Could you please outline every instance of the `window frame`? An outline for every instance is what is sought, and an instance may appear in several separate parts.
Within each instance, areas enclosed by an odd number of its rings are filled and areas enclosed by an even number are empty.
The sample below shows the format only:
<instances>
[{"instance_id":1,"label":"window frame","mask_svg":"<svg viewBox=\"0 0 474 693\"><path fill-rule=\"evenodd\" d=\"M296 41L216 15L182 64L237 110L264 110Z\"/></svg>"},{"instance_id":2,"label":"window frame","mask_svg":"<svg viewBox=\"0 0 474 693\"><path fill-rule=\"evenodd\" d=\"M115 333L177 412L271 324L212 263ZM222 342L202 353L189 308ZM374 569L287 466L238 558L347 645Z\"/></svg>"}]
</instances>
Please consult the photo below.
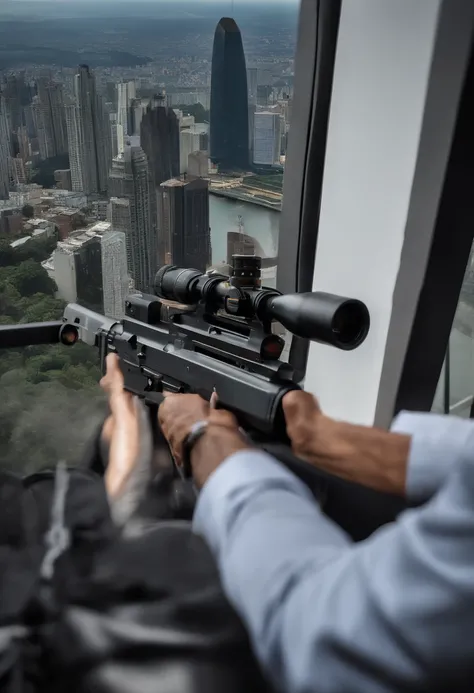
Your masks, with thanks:
<instances>
[{"instance_id":1,"label":"window frame","mask_svg":"<svg viewBox=\"0 0 474 693\"><path fill-rule=\"evenodd\" d=\"M295 66L295 78L292 117L283 186L283 199L280 223L277 269L277 289L283 293L311 291L312 287L324 169L325 156L339 24L342 0L301 0ZM292 337L289 361L294 368L298 381L304 377L309 346L308 340Z\"/></svg>"}]
</instances>

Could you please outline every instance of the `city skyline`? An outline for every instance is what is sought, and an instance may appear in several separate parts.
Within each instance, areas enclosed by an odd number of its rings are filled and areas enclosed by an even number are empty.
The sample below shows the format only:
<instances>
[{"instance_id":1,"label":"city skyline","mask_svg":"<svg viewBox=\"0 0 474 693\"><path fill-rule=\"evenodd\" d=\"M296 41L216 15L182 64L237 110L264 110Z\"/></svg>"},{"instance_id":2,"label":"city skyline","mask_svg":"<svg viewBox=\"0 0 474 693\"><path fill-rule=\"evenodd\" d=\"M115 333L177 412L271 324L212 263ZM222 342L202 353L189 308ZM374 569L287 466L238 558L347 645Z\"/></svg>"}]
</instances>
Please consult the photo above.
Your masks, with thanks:
<instances>
[{"instance_id":1,"label":"city skyline","mask_svg":"<svg viewBox=\"0 0 474 693\"><path fill-rule=\"evenodd\" d=\"M37 223L45 216L60 230L61 253L52 256L47 264L51 278L55 276L54 258L72 273L70 281L58 283L60 296L71 297L91 303L117 305L117 297L123 296L124 272L110 269L127 266L128 290L149 291L158 267L167 261L196 266L203 271L226 258L226 244L217 243L214 258L211 241L210 198L219 192L227 199L239 199L278 208L282 193L272 191L273 180L280 184L281 175L274 177L267 188L264 176L282 171L291 109L291 63L287 57L276 57L273 62L260 63L244 45L241 29L233 17L223 16L215 24L211 61L193 55L178 59L169 53L152 59L157 68L92 68L85 56L77 68L29 65L0 73L0 125L8 135L0 151L0 197L6 198L0 204L0 229L19 230L14 239L25 243L29 237L21 236L23 208L30 206ZM89 230L102 223L110 224L110 248L115 250L99 273L99 245L88 237ZM52 187L56 200L50 213L40 203L42 181ZM76 258L72 264L61 259L66 250ZM237 230L222 227L223 239ZM62 199L54 193L55 189L64 193ZM229 3L213 3L220 8Z\"/></svg>"}]
</instances>

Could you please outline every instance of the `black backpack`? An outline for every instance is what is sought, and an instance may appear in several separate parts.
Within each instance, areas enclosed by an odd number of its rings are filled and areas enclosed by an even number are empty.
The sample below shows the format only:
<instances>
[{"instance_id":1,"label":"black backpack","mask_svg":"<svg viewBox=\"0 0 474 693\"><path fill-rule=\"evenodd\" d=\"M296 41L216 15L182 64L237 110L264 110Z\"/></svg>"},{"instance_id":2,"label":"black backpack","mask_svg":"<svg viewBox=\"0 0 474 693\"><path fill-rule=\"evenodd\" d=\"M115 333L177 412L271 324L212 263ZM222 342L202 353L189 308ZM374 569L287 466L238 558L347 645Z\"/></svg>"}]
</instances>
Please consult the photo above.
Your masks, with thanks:
<instances>
[{"instance_id":1,"label":"black backpack","mask_svg":"<svg viewBox=\"0 0 474 693\"><path fill-rule=\"evenodd\" d=\"M0 475L0 689L5 693L83 693L213 693L250 693L270 690L253 658L245 630L223 594L214 562L205 543L191 532L189 521L177 519L152 520L127 537L112 521L102 477L89 470L59 468L21 479L5 474ZM160 480L166 489L171 482L169 478Z\"/></svg>"}]
</instances>

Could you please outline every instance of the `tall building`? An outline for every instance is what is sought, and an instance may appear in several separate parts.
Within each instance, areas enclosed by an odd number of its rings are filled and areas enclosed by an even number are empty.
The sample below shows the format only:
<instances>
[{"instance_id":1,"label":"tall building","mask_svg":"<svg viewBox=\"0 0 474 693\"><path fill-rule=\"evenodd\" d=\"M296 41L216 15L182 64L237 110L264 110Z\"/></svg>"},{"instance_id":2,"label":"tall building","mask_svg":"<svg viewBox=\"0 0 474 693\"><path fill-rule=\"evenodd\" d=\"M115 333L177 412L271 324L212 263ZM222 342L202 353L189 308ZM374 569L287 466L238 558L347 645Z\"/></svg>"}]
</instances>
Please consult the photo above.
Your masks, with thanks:
<instances>
[{"instance_id":1,"label":"tall building","mask_svg":"<svg viewBox=\"0 0 474 693\"><path fill-rule=\"evenodd\" d=\"M124 231L126 239L126 246L129 272L134 281L135 287L140 291L148 291L152 279L158 268L157 253L157 240L156 233L152 225L152 211L151 204L154 197L150 177L147 158L142 149L136 146L126 145L123 153L113 159L109 180L109 192L112 197L110 217L114 231Z\"/></svg>"},{"instance_id":2,"label":"tall building","mask_svg":"<svg viewBox=\"0 0 474 693\"><path fill-rule=\"evenodd\" d=\"M247 77L245 59L241 34L236 22L230 18L222 18L218 24L215 32L212 61L211 104L210 113L210 159L223 170L247 169L249 161L249 139Z\"/></svg>"},{"instance_id":3,"label":"tall building","mask_svg":"<svg viewBox=\"0 0 474 693\"><path fill-rule=\"evenodd\" d=\"M66 106L65 108L67 131L72 190L75 192L80 192L84 191L82 157L82 136L80 122L80 114L79 107L74 103Z\"/></svg>"},{"instance_id":4,"label":"tall building","mask_svg":"<svg viewBox=\"0 0 474 693\"><path fill-rule=\"evenodd\" d=\"M82 229L76 232L63 242L59 242L50 260L43 264L55 281L58 288L58 295L67 302L77 302L93 310L103 311L103 293L101 247L101 239L96 230L92 229Z\"/></svg>"},{"instance_id":5,"label":"tall building","mask_svg":"<svg viewBox=\"0 0 474 693\"><path fill-rule=\"evenodd\" d=\"M87 65L81 65L75 79L75 93L77 109L76 114L77 124L79 131L79 158L82 175L83 192L87 194L98 193L105 193L107 189L108 174L111 158L111 138L109 118L102 97L97 94L95 76Z\"/></svg>"},{"instance_id":6,"label":"tall building","mask_svg":"<svg viewBox=\"0 0 474 693\"><path fill-rule=\"evenodd\" d=\"M108 317L118 319L124 318L125 302L128 291L129 278L127 268L126 237L124 233L116 230L109 223L110 230L104 233L101 240L102 262L103 294L104 314Z\"/></svg>"},{"instance_id":7,"label":"tall building","mask_svg":"<svg viewBox=\"0 0 474 693\"><path fill-rule=\"evenodd\" d=\"M194 152L207 150L208 138L208 124L194 124L188 128L181 129L180 134L180 173L183 174L188 172L188 159L190 154Z\"/></svg>"},{"instance_id":8,"label":"tall building","mask_svg":"<svg viewBox=\"0 0 474 693\"><path fill-rule=\"evenodd\" d=\"M140 139L141 145L148 159L153 184L156 189L162 182L179 175L180 170L179 135L179 123L175 112L171 109L151 102L142 117L140 128Z\"/></svg>"},{"instance_id":9,"label":"tall building","mask_svg":"<svg viewBox=\"0 0 474 693\"><path fill-rule=\"evenodd\" d=\"M0 200L4 200L9 199L10 179L10 134L5 100L0 93Z\"/></svg>"},{"instance_id":10,"label":"tall building","mask_svg":"<svg viewBox=\"0 0 474 693\"><path fill-rule=\"evenodd\" d=\"M67 132L65 118L62 86L53 82L46 78L38 78L37 83L37 95L33 100L32 110L33 110L35 130L39 141L39 149L42 160L68 152L67 140Z\"/></svg>"},{"instance_id":11,"label":"tall building","mask_svg":"<svg viewBox=\"0 0 474 693\"><path fill-rule=\"evenodd\" d=\"M15 186L27 183L27 174L24 160L18 154L17 157L10 158L10 165L11 177Z\"/></svg>"},{"instance_id":12,"label":"tall building","mask_svg":"<svg viewBox=\"0 0 474 693\"><path fill-rule=\"evenodd\" d=\"M257 104L258 74L258 68L247 68L248 98L249 107L251 105L256 106Z\"/></svg>"},{"instance_id":13,"label":"tall building","mask_svg":"<svg viewBox=\"0 0 474 693\"><path fill-rule=\"evenodd\" d=\"M254 118L254 137L253 162L258 165L273 166L280 163L281 141L281 129L282 121L281 117L278 113L266 112L256 112Z\"/></svg>"},{"instance_id":14,"label":"tall building","mask_svg":"<svg viewBox=\"0 0 474 693\"><path fill-rule=\"evenodd\" d=\"M188 175L196 177L207 177L209 174L209 164L208 153L204 151L195 151L190 154L188 158Z\"/></svg>"},{"instance_id":15,"label":"tall building","mask_svg":"<svg viewBox=\"0 0 474 693\"><path fill-rule=\"evenodd\" d=\"M109 222L99 222L90 227L75 231L65 240L59 242L51 257L42 264L57 284L59 297L69 302L77 302L91 309L104 311L107 317L123 318L125 299L128 289L128 279L126 262L125 239L124 235L113 230Z\"/></svg>"},{"instance_id":16,"label":"tall building","mask_svg":"<svg viewBox=\"0 0 474 693\"><path fill-rule=\"evenodd\" d=\"M211 262L211 251L209 217L209 181L199 178L191 178L183 177L169 180L161 184L158 197L158 216L160 232L159 243L159 254L160 264L170 263L183 267L192 267L204 272Z\"/></svg>"},{"instance_id":17,"label":"tall building","mask_svg":"<svg viewBox=\"0 0 474 693\"><path fill-rule=\"evenodd\" d=\"M136 83L133 81L119 83L117 85L118 104L117 109L117 124L122 127L118 131L122 136L133 135L130 109L134 99L136 99ZM123 150L123 142L118 142L118 148L119 152Z\"/></svg>"},{"instance_id":18,"label":"tall building","mask_svg":"<svg viewBox=\"0 0 474 693\"><path fill-rule=\"evenodd\" d=\"M119 129L117 117L117 114L112 112L113 113L109 113L109 117L111 137L111 150L112 158L118 156L119 152L118 140L119 136ZM123 145L121 150L123 152ZM123 141L123 135L122 137L122 143Z\"/></svg>"}]
</instances>

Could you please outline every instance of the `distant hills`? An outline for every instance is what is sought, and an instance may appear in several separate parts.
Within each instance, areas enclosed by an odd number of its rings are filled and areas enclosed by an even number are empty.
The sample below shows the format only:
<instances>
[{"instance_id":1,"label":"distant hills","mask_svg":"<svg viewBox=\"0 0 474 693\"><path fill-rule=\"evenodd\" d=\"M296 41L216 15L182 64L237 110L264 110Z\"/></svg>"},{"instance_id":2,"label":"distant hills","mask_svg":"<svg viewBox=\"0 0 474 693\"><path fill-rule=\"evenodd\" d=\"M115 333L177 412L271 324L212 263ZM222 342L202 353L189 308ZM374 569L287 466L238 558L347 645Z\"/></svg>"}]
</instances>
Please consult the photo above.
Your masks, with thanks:
<instances>
[{"instance_id":1,"label":"distant hills","mask_svg":"<svg viewBox=\"0 0 474 693\"><path fill-rule=\"evenodd\" d=\"M135 67L149 63L151 59L147 57L134 55L129 52L109 50L101 52L90 51L84 52L72 51L50 47L42 47L18 44L2 44L0 46L0 70L26 64L49 65L60 65L64 67L74 67L83 63L88 64L91 68L102 67Z\"/></svg>"}]
</instances>

